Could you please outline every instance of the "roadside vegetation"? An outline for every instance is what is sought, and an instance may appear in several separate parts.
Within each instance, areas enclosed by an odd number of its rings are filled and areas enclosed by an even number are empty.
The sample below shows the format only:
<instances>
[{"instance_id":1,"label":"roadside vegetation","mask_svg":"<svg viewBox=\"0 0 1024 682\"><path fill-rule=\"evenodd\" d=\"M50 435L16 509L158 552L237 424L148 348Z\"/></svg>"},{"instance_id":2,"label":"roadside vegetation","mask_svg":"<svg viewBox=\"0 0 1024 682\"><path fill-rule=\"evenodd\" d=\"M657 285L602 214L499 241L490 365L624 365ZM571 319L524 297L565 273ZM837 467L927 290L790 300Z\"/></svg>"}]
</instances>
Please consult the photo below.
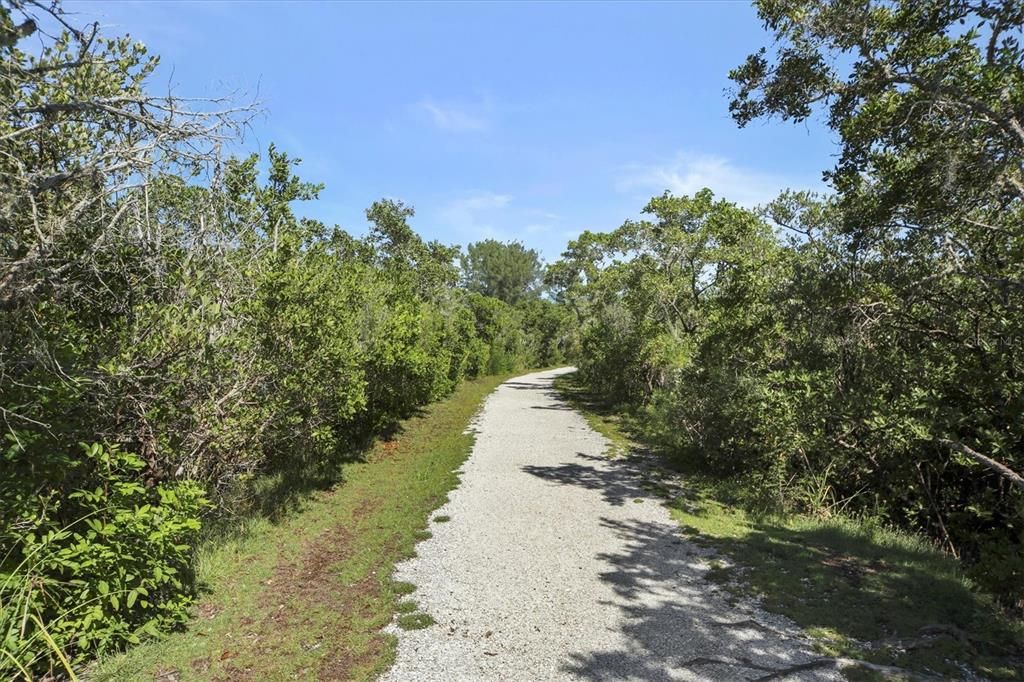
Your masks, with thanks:
<instances>
[{"instance_id":1,"label":"roadside vegetation","mask_svg":"<svg viewBox=\"0 0 1024 682\"><path fill-rule=\"evenodd\" d=\"M84 662L186 625L199 598L213 548L197 557L199 543L234 538L241 518L288 523L314 492L339 483L346 464L359 461L373 439L392 433L399 421L455 391L461 382L557 362L569 348L560 306L539 297L537 255L516 244L487 243L488 252L513 255L481 267L468 282L457 266L460 248L422 240L410 225L413 209L392 199L375 202L366 212L368 231L363 237L300 216L301 203L315 201L321 187L296 176L298 161L272 145L261 155L228 157L223 150L237 149L254 107L155 95L150 83L158 62L142 44L80 25L49 2L0 0L0 529L0 678L69 675ZM489 280L501 280L505 301L479 289Z\"/></svg>"},{"instance_id":2,"label":"roadside vegetation","mask_svg":"<svg viewBox=\"0 0 1024 682\"><path fill-rule=\"evenodd\" d=\"M576 390L602 411L591 419L624 452L638 439L689 476L691 494L672 501L681 523L734 558L711 572L729 589L748 590L812 630L826 651L951 676L961 662L990 677L1020 675L1019 626L1024 606L1024 5L1014 0L760 0L755 4L773 40L734 70L730 112L741 127L770 117L795 122L822 116L841 144L837 164L823 174L834 193L786 192L758 211L738 206L706 189L689 196L657 195L636 219L606 233L584 232L549 268L525 245L486 240L460 247L422 239L413 229L414 210L396 199L373 202L358 235L302 216L322 187L298 177L299 161L272 145L260 154L233 156L256 109L243 101L182 99L152 87L158 60L130 37L107 37L44 0L0 1L0 678L70 677L99 657L98 676L365 677L387 665L394 643L377 631L397 609L408 627L430 625L409 585L389 583L390 567L421 538L470 443L462 428L496 378L520 369L576 362Z\"/></svg>"},{"instance_id":3,"label":"roadside vegetation","mask_svg":"<svg viewBox=\"0 0 1024 682\"><path fill-rule=\"evenodd\" d=\"M667 479L652 478L645 487L661 496L690 540L715 549L720 557L713 560L705 579L739 597L754 598L767 610L787 616L804 629L813 640L823 663L845 658L886 667L896 676L959 679L970 671L987 679L1023 679L1024 667L1024 625L998 605L965 575L958 561L934 543L869 517L772 511L758 505L758 496L750 489L708 474L699 464L646 439L643 421L637 414L588 391L577 373L557 378L556 389L584 414L591 426L609 440L609 457L655 457ZM877 679L878 671L839 664L850 679Z\"/></svg>"},{"instance_id":4,"label":"roadside vegetation","mask_svg":"<svg viewBox=\"0 0 1024 682\"><path fill-rule=\"evenodd\" d=\"M397 614L400 627L427 627L431 615L417 611L415 585L391 581L394 564L411 556L432 511L442 504L459 480L455 471L470 452L474 436L466 430L482 402L505 377L497 376L466 382L451 396L407 420L355 460L340 466L332 487L302 497L288 515L276 521L258 515L234 526L230 537L201 545L196 563L199 596L189 628L129 649L127 653L106 658L88 672L90 679L99 680L206 679L310 679L353 680L370 679L393 661L396 639L380 630Z\"/></svg>"},{"instance_id":5,"label":"roadside vegetation","mask_svg":"<svg viewBox=\"0 0 1024 682\"><path fill-rule=\"evenodd\" d=\"M645 216L606 233L584 232L548 272L548 279L580 321L579 375L589 390L632 414L643 437L731 489L758 511L864 518L930 539L961 564L971 583L1016 617L1024 613L1024 348L1024 108L1024 7L1018 2L765 2L756 5L774 40L730 74L735 84L730 110L740 126L771 116L796 122L822 115L841 143L838 164L825 173L835 195L787 192L759 211L747 210L704 190L689 196L658 195L644 209Z\"/></svg>"}]
</instances>

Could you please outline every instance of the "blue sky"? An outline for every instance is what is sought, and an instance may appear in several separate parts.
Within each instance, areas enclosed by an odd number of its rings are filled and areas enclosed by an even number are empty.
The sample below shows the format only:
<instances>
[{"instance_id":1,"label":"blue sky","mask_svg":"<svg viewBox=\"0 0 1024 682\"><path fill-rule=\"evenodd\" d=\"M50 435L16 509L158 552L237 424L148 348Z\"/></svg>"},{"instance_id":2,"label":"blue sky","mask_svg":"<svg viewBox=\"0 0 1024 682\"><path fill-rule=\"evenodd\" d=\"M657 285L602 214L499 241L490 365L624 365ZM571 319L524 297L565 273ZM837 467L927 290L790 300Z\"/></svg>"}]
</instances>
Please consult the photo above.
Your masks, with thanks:
<instances>
[{"instance_id":1,"label":"blue sky","mask_svg":"<svg viewBox=\"0 0 1024 682\"><path fill-rule=\"evenodd\" d=\"M818 124L755 123L740 131L728 116L727 71L768 40L753 9L746 2L612 3L490 3L170 2L99 2L70 0L64 6L82 21L98 19L109 33L130 33L163 58L156 85L171 84L179 96L208 96L237 92L240 102L257 96L266 113L256 120L244 148L255 151L272 142L301 159L300 176L327 184L320 201L303 207L302 212L359 234L365 230L364 209L375 199L388 196L416 206L415 228L426 237L461 244L489 237L520 240L552 261L584 229L607 231L638 214L648 199L666 189L686 194L708 185L719 195L749 206L767 200L784 187L821 189L821 171L833 165L834 139Z\"/></svg>"}]
</instances>

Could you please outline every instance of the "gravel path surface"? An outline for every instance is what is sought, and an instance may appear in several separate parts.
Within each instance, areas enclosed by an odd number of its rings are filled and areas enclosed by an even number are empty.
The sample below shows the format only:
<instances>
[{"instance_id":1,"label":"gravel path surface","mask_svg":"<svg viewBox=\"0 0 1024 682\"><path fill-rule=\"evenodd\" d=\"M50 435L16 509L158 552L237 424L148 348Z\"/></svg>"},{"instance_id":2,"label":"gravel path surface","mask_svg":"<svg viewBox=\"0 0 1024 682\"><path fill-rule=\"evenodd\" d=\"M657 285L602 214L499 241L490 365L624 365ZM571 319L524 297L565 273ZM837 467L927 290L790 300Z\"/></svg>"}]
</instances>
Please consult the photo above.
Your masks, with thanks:
<instances>
[{"instance_id":1,"label":"gravel path surface","mask_svg":"<svg viewBox=\"0 0 1024 682\"><path fill-rule=\"evenodd\" d=\"M565 369L527 375L507 382L489 397L473 428L479 433L472 454L462 469L462 483L436 515L451 515L450 523L431 522L432 538L417 545L417 557L399 565L395 578L417 584L413 598L438 624L422 630L402 631L390 626L399 636L398 658L383 680L643 680L754 679L814 658L801 631L783 618L761 612L754 604L736 604L704 577L709 567L709 554L686 540L658 498L641 488L637 462L605 459L606 441L554 393L550 382ZM818 669L785 679L838 679L834 673Z\"/></svg>"}]
</instances>

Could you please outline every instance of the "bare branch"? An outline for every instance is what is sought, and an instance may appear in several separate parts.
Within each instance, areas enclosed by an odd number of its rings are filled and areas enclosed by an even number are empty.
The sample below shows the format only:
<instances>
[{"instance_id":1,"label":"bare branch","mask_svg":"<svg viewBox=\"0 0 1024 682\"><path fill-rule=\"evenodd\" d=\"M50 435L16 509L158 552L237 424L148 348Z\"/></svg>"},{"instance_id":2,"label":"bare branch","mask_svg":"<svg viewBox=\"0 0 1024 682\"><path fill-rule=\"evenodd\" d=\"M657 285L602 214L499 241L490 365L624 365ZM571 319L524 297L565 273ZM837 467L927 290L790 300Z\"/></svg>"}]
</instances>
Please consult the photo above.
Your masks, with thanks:
<instances>
[{"instance_id":1,"label":"bare branch","mask_svg":"<svg viewBox=\"0 0 1024 682\"><path fill-rule=\"evenodd\" d=\"M983 454L976 451L960 442L943 438L939 438L937 442L971 458L987 467L1009 481L1014 485L1024 490L1024 477L1017 473L1007 466Z\"/></svg>"}]
</instances>

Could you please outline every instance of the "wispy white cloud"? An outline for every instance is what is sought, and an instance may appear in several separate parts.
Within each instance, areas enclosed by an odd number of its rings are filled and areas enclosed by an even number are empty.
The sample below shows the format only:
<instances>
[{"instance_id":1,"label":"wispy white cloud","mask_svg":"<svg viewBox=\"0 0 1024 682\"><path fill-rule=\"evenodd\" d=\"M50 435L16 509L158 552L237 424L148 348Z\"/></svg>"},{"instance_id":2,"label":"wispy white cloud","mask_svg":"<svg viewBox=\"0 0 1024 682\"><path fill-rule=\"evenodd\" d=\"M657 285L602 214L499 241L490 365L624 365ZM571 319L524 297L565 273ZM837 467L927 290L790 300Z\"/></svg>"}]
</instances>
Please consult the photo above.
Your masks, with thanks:
<instances>
[{"instance_id":1,"label":"wispy white cloud","mask_svg":"<svg viewBox=\"0 0 1024 682\"><path fill-rule=\"evenodd\" d=\"M747 207L752 207L769 202L787 187L803 187L809 184L783 176L740 167L728 159L718 156L680 153L668 162L648 165L634 164L624 167L616 184L618 191L629 191L642 190L653 193L660 193L667 189L674 194L692 194L706 187L711 189L717 196Z\"/></svg>"},{"instance_id":2,"label":"wispy white cloud","mask_svg":"<svg viewBox=\"0 0 1024 682\"><path fill-rule=\"evenodd\" d=\"M439 214L442 220L447 226L456 230L463 236L473 238L502 238L503 234L495 225L503 219L502 214L513 199L510 195L491 192L480 192L452 200L440 209Z\"/></svg>"},{"instance_id":3,"label":"wispy white cloud","mask_svg":"<svg viewBox=\"0 0 1024 682\"><path fill-rule=\"evenodd\" d=\"M417 104L417 109L427 114L435 126L446 131L462 133L482 132L487 130L492 126L486 112L490 108L486 102L475 105L450 102L442 102L426 97Z\"/></svg>"},{"instance_id":4,"label":"wispy white cloud","mask_svg":"<svg viewBox=\"0 0 1024 682\"><path fill-rule=\"evenodd\" d=\"M492 238L501 242L520 241L530 248L537 249L545 259L554 260L564 251L567 239L577 237L581 229L569 229L566 218L558 211L552 211L548 205L537 205L529 192L515 195L490 191L462 192L450 197L448 201L427 207L419 216L436 231L448 235L448 240L464 244Z\"/></svg>"}]
</instances>

